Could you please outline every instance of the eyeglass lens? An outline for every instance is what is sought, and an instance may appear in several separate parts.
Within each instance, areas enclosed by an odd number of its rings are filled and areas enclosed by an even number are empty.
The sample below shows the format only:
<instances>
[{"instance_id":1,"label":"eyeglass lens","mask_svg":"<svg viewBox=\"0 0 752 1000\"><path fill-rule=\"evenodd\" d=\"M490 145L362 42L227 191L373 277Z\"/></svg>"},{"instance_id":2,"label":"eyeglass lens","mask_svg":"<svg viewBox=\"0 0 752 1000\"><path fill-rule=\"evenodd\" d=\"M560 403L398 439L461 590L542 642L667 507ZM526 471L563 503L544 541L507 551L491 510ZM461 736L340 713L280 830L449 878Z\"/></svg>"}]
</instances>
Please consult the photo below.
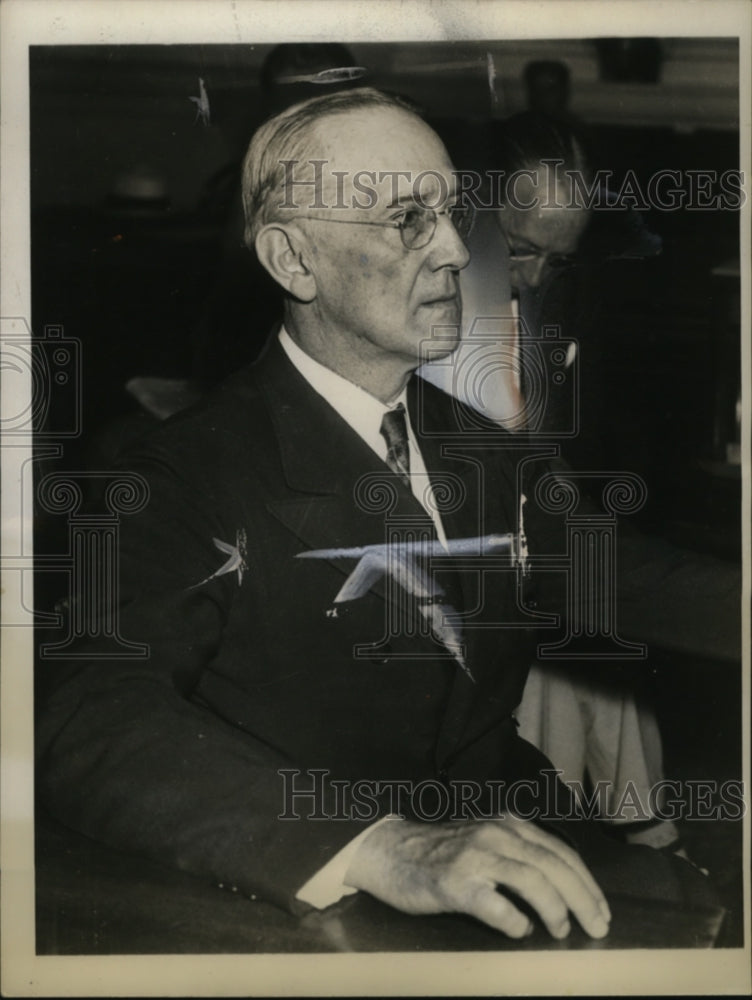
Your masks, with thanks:
<instances>
[{"instance_id":1,"label":"eyeglass lens","mask_svg":"<svg viewBox=\"0 0 752 1000\"><path fill-rule=\"evenodd\" d=\"M432 209L416 207L407 213L400 229L403 242L407 249L419 249L427 245L433 237L436 229L438 218L437 213ZM461 238L465 239L471 231L474 219L474 212L472 206L468 204L462 204L451 207L447 213Z\"/></svg>"}]
</instances>

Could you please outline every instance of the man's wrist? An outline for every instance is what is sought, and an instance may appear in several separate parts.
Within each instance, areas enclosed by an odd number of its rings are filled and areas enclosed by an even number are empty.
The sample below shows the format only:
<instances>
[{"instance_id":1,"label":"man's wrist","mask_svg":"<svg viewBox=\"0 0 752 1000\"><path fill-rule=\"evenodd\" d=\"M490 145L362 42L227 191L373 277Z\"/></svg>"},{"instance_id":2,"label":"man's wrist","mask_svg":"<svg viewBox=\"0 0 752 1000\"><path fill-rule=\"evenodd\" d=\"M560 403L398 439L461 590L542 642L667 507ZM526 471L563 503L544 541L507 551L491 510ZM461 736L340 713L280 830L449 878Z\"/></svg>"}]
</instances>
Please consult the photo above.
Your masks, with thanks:
<instances>
[{"instance_id":1,"label":"man's wrist","mask_svg":"<svg viewBox=\"0 0 752 1000\"><path fill-rule=\"evenodd\" d=\"M351 840L304 884L296 894L295 898L319 909L323 909L335 903L344 896L354 894L359 887L346 880L352 861L365 841L381 826L389 820L400 817L386 816L372 824Z\"/></svg>"},{"instance_id":2,"label":"man's wrist","mask_svg":"<svg viewBox=\"0 0 752 1000\"><path fill-rule=\"evenodd\" d=\"M390 845L393 841L395 826L393 821L400 821L399 829L400 833L415 825L406 821L400 815L390 814L371 827L357 845L356 850L350 855L348 867L343 877L344 884L357 890L369 890L382 880L384 871L384 859L391 854Z\"/></svg>"}]
</instances>

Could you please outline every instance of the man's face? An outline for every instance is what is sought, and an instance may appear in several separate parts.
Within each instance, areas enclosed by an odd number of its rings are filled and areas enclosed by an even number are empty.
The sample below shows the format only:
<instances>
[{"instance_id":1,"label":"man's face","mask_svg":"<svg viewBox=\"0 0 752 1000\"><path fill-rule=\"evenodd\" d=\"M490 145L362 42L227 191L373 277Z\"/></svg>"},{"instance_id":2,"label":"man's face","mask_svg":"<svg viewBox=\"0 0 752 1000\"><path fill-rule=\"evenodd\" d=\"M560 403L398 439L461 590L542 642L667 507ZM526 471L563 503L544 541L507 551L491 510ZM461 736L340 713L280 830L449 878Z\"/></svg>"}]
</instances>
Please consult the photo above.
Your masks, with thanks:
<instances>
[{"instance_id":1,"label":"man's face","mask_svg":"<svg viewBox=\"0 0 752 1000\"><path fill-rule=\"evenodd\" d=\"M506 206L496 215L509 252L510 279L513 292L539 288L559 267L572 263L581 237L588 223L588 212L582 207L555 207L565 205L565 192L561 188L554 199L543 184L537 185L522 176L516 190L518 207ZM525 208L521 205L530 205L535 207Z\"/></svg>"},{"instance_id":2,"label":"man's face","mask_svg":"<svg viewBox=\"0 0 752 1000\"><path fill-rule=\"evenodd\" d=\"M311 188L299 188L295 199L301 210L296 222L306 233L316 285L315 307L319 328L330 338L337 338L346 351L350 346L366 364L378 365L387 358L414 368L422 359L420 346L437 328L454 327L454 331L440 330L448 354L458 341L461 307L458 273L469 262L469 254L448 215L439 214L433 238L421 249L407 249L398 229L371 225L401 221L414 208L415 179L424 175L417 189L423 205L434 207L440 213L456 203L452 165L440 140L422 121L399 109L376 108L324 118L317 132L317 144L322 151L313 157L325 158L323 196L326 208L314 207ZM353 198L360 202L365 207L353 206Z\"/></svg>"}]
</instances>

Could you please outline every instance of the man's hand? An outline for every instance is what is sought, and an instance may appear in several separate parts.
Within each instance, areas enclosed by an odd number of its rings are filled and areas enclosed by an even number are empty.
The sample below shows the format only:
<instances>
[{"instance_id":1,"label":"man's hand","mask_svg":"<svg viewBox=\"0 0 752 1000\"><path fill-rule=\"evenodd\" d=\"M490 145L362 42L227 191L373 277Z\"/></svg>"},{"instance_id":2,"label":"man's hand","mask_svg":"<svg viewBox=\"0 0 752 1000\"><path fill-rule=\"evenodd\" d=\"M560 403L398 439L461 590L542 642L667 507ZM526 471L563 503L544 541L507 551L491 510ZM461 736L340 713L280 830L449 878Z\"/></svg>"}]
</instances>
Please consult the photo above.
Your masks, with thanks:
<instances>
[{"instance_id":1,"label":"man's hand","mask_svg":"<svg viewBox=\"0 0 752 1000\"><path fill-rule=\"evenodd\" d=\"M346 884L365 891L400 910L413 914L464 912L516 939L532 932L532 923L511 901L495 889L504 886L526 901L538 914L553 937L564 938L570 932L570 910L590 937L601 938L608 933L610 912L604 896L577 853L553 835L524 820L508 815L495 820L429 824L396 819L379 825L360 845L345 876Z\"/></svg>"}]
</instances>

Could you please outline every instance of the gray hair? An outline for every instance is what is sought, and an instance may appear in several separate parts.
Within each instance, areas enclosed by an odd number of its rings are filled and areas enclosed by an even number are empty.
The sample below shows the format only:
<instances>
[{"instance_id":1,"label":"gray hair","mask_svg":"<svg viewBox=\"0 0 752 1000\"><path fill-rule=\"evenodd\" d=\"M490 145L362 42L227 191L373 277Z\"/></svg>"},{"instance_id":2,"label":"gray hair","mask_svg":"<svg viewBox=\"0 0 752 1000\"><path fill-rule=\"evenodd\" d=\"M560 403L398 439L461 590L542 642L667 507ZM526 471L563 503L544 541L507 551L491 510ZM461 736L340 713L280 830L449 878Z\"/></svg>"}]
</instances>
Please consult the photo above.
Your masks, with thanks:
<instances>
[{"instance_id":1,"label":"gray hair","mask_svg":"<svg viewBox=\"0 0 752 1000\"><path fill-rule=\"evenodd\" d=\"M316 148L316 123L324 118L359 110L379 107L397 109L419 116L417 109L398 97L389 95L372 88L358 88L328 94L301 102L266 121L254 134L243 162L242 175L242 191L245 220L244 242L251 249L259 230L277 217L280 190L285 176L283 160L301 160L312 157Z\"/></svg>"}]
</instances>

